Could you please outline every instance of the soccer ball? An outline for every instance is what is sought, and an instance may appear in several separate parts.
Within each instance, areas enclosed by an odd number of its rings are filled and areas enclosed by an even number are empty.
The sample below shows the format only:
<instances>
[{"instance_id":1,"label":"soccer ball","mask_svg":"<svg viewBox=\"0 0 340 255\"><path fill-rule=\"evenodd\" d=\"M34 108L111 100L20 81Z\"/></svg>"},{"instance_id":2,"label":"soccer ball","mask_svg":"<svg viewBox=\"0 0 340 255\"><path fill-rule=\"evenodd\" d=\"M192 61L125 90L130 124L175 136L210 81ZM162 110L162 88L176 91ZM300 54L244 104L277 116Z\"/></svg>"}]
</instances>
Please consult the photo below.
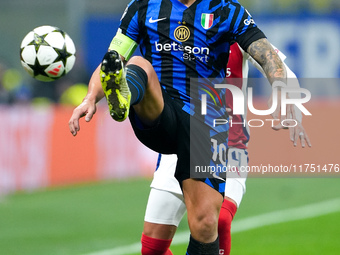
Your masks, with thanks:
<instances>
[{"instance_id":1,"label":"soccer ball","mask_svg":"<svg viewBox=\"0 0 340 255\"><path fill-rule=\"evenodd\" d=\"M49 26L40 26L29 32L24 38L21 44L20 55L22 67L33 77L38 80L46 82L58 79L68 73L73 68L75 61L75 55L76 51L75 46L71 38L63 31L57 27Z\"/></svg>"}]
</instances>

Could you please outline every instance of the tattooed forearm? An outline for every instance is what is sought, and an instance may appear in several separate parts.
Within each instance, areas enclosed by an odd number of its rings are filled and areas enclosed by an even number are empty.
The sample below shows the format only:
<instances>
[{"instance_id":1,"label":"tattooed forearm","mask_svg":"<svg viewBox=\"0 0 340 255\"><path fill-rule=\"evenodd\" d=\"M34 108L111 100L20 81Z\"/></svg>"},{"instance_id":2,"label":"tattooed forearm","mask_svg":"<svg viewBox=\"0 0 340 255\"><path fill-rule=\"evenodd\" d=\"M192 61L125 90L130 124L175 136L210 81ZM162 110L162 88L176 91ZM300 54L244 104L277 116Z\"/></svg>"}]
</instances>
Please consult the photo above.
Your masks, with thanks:
<instances>
[{"instance_id":1,"label":"tattooed forearm","mask_svg":"<svg viewBox=\"0 0 340 255\"><path fill-rule=\"evenodd\" d=\"M251 44L248 48L247 52L260 64L266 74L266 75L269 80L271 84L276 80L285 81L286 77L286 71L283 63L267 39L259 39Z\"/></svg>"}]
</instances>

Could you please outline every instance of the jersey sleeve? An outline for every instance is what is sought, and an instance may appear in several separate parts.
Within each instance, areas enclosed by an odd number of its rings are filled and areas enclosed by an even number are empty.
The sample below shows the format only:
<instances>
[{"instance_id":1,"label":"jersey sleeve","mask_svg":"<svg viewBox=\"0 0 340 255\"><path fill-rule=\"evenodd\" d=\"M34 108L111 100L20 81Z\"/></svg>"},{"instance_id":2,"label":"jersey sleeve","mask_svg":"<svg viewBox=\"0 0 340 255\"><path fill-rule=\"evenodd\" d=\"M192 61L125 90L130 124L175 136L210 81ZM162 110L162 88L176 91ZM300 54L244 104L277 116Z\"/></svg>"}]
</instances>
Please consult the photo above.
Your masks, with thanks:
<instances>
[{"instance_id":1,"label":"jersey sleeve","mask_svg":"<svg viewBox=\"0 0 340 255\"><path fill-rule=\"evenodd\" d=\"M121 18L120 25L118 30L115 36L112 40L109 49L111 50L115 50L127 60L131 57L137 47L140 40L139 34L138 15L138 0L132 0L125 10Z\"/></svg>"},{"instance_id":2,"label":"jersey sleeve","mask_svg":"<svg viewBox=\"0 0 340 255\"><path fill-rule=\"evenodd\" d=\"M118 31L119 32L127 36L137 43L139 43L140 39L140 35L138 17L139 6L139 2L138 0L134 0L130 2L130 3L127 7L122 16L120 21L120 25Z\"/></svg>"},{"instance_id":3,"label":"jersey sleeve","mask_svg":"<svg viewBox=\"0 0 340 255\"><path fill-rule=\"evenodd\" d=\"M231 30L233 34L232 36L236 42L240 45L243 50L247 52L249 45L253 42L259 39L266 38L265 34L259 29L250 13L241 5L236 1L232 1L231 8L231 12L233 15Z\"/></svg>"}]
</instances>

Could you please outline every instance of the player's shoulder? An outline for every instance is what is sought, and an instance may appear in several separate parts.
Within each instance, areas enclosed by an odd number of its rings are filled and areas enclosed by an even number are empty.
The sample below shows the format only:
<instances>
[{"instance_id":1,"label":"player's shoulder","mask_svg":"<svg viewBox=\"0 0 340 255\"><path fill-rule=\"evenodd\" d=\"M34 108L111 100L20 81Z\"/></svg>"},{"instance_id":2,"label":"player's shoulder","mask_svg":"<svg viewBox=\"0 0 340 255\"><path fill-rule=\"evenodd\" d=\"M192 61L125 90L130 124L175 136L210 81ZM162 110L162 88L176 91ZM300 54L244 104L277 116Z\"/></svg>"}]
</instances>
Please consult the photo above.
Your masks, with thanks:
<instances>
[{"instance_id":1,"label":"player's shoulder","mask_svg":"<svg viewBox=\"0 0 340 255\"><path fill-rule=\"evenodd\" d=\"M126 13L128 13L133 16L137 13L136 12L144 10L144 13L152 3L150 2L154 2L158 0L131 0L127 6L127 7L124 12L123 17L124 17Z\"/></svg>"},{"instance_id":2,"label":"player's shoulder","mask_svg":"<svg viewBox=\"0 0 340 255\"><path fill-rule=\"evenodd\" d=\"M149 2L153 2L149 0L131 0L128 5L129 6L138 6L145 5L149 5Z\"/></svg>"},{"instance_id":3,"label":"player's shoulder","mask_svg":"<svg viewBox=\"0 0 340 255\"><path fill-rule=\"evenodd\" d=\"M198 5L198 9L206 9L208 5L208 9L211 10L217 10L221 8L222 10L226 11L229 9L235 9L235 7L240 6L242 5L236 0L205 0L203 4Z\"/></svg>"},{"instance_id":4,"label":"player's shoulder","mask_svg":"<svg viewBox=\"0 0 340 255\"><path fill-rule=\"evenodd\" d=\"M245 7L240 4L237 0L221 0L223 1L219 1L221 5L221 8L220 15L230 17L237 19L245 18L247 16L251 16L249 12L247 11Z\"/></svg>"},{"instance_id":5,"label":"player's shoulder","mask_svg":"<svg viewBox=\"0 0 340 255\"><path fill-rule=\"evenodd\" d=\"M221 3L223 6L240 6L242 5L238 2L240 1L234 0L222 0Z\"/></svg>"},{"instance_id":6,"label":"player's shoulder","mask_svg":"<svg viewBox=\"0 0 340 255\"><path fill-rule=\"evenodd\" d=\"M144 5L147 4L145 5L150 5L154 3L158 3L162 1L163 0L134 0L130 1L133 2Z\"/></svg>"}]
</instances>

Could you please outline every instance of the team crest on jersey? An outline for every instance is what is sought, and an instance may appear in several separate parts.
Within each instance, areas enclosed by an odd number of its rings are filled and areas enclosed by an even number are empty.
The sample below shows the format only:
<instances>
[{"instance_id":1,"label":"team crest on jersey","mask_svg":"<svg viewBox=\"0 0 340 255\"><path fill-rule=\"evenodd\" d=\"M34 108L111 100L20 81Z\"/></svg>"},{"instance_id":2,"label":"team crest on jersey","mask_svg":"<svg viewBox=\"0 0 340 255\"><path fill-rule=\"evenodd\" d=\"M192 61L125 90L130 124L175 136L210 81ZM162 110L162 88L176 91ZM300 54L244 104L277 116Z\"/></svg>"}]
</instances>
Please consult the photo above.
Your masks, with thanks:
<instances>
[{"instance_id":1,"label":"team crest on jersey","mask_svg":"<svg viewBox=\"0 0 340 255\"><path fill-rule=\"evenodd\" d=\"M210 14L204 13L201 15L201 24L204 29L208 29L211 28L211 27L213 23L214 18L214 14Z\"/></svg>"},{"instance_id":2,"label":"team crest on jersey","mask_svg":"<svg viewBox=\"0 0 340 255\"><path fill-rule=\"evenodd\" d=\"M177 27L174 32L174 36L176 39L177 40L181 42L184 42L188 40L190 36L190 31L186 26L182 25L181 25Z\"/></svg>"}]
</instances>

